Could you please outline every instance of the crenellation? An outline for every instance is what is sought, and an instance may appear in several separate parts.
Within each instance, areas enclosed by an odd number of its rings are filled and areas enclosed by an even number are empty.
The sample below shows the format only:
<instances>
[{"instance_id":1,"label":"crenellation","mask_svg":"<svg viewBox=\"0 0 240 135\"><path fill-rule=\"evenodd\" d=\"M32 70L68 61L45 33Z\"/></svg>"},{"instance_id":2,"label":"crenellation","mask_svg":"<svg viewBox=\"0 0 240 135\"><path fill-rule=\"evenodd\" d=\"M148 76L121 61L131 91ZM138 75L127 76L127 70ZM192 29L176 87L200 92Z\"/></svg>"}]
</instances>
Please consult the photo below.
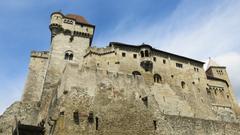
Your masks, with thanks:
<instances>
[{"instance_id":1,"label":"crenellation","mask_svg":"<svg viewBox=\"0 0 240 135\"><path fill-rule=\"evenodd\" d=\"M49 55L49 52L47 51L32 51L31 53L31 57L35 57L40 58L48 59Z\"/></svg>"}]
</instances>

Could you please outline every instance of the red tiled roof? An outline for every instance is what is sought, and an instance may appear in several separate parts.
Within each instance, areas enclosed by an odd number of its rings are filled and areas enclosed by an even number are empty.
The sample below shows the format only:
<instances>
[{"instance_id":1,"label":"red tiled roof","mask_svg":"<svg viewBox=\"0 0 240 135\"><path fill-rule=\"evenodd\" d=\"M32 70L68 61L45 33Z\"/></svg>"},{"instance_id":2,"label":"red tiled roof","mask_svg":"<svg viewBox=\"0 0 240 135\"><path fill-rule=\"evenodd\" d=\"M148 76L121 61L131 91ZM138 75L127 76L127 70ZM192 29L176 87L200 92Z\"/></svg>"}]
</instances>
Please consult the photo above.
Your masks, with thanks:
<instances>
[{"instance_id":1,"label":"red tiled roof","mask_svg":"<svg viewBox=\"0 0 240 135\"><path fill-rule=\"evenodd\" d=\"M67 14L66 17L72 19L76 20L76 22L85 24L89 24L87 20L82 16L77 15L73 14Z\"/></svg>"}]
</instances>

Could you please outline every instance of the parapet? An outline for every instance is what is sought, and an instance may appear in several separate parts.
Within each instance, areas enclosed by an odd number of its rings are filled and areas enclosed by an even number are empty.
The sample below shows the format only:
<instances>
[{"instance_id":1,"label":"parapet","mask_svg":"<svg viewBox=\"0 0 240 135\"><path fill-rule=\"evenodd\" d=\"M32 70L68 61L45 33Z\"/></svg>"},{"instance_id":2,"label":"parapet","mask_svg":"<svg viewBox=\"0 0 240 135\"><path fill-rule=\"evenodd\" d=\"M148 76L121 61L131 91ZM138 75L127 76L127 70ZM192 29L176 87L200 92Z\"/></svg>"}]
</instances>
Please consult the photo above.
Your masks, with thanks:
<instances>
[{"instance_id":1,"label":"parapet","mask_svg":"<svg viewBox=\"0 0 240 135\"><path fill-rule=\"evenodd\" d=\"M62 33L66 35L74 36L78 36L88 38L93 38L95 27L95 26L91 24L82 16L71 14L65 15L60 12L53 12L51 16L50 29L53 35L54 36L59 33Z\"/></svg>"},{"instance_id":2,"label":"parapet","mask_svg":"<svg viewBox=\"0 0 240 135\"><path fill-rule=\"evenodd\" d=\"M31 53L31 57L39 58L48 59L49 53L48 51L32 51Z\"/></svg>"},{"instance_id":3,"label":"parapet","mask_svg":"<svg viewBox=\"0 0 240 135\"><path fill-rule=\"evenodd\" d=\"M99 56L108 54L113 53L115 52L114 48L111 47L101 48L92 47L88 49L86 55L83 57L86 57L90 54L100 55Z\"/></svg>"}]
</instances>

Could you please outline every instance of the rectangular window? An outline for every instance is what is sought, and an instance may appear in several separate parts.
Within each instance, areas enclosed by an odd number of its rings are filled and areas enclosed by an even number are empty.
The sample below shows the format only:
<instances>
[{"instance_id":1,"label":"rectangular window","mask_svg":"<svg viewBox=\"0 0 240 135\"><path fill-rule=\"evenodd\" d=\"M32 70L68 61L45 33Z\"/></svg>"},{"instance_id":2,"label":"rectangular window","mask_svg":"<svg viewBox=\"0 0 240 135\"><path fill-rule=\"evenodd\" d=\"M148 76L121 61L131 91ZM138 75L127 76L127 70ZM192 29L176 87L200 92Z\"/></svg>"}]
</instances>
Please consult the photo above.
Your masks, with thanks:
<instances>
[{"instance_id":1,"label":"rectangular window","mask_svg":"<svg viewBox=\"0 0 240 135\"><path fill-rule=\"evenodd\" d=\"M133 58L137 59L135 58L137 58L137 54L133 54Z\"/></svg>"},{"instance_id":2,"label":"rectangular window","mask_svg":"<svg viewBox=\"0 0 240 135\"><path fill-rule=\"evenodd\" d=\"M199 72L199 69L196 67L194 67L194 71L197 72Z\"/></svg>"},{"instance_id":3,"label":"rectangular window","mask_svg":"<svg viewBox=\"0 0 240 135\"><path fill-rule=\"evenodd\" d=\"M156 57L153 57L153 61L156 62Z\"/></svg>"},{"instance_id":4,"label":"rectangular window","mask_svg":"<svg viewBox=\"0 0 240 135\"><path fill-rule=\"evenodd\" d=\"M163 63L164 64L166 64L166 60L164 58Z\"/></svg>"},{"instance_id":5,"label":"rectangular window","mask_svg":"<svg viewBox=\"0 0 240 135\"><path fill-rule=\"evenodd\" d=\"M183 68L183 65L179 63L176 63L176 67L181 68Z\"/></svg>"},{"instance_id":6,"label":"rectangular window","mask_svg":"<svg viewBox=\"0 0 240 135\"><path fill-rule=\"evenodd\" d=\"M125 57L126 55L127 54L123 52L122 55L122 57Z\"/></svg>"}]
</instances>

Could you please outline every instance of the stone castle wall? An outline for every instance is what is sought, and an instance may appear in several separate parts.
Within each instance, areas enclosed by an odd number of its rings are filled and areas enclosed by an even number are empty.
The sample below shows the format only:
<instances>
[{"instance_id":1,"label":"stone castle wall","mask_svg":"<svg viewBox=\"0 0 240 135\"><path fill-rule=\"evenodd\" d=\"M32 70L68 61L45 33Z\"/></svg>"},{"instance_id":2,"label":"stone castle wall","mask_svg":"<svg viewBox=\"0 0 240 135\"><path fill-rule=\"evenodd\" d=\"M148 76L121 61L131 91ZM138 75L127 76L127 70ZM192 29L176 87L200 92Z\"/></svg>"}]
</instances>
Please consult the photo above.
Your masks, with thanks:
<instances>
[{"instance_id":1,"label":"stone castle wall","mask_svg":"<svg viewBox=\"0 0 240 135\"><path fill-rule=\"evenodd\" d=\"M49 53L47 52L40 52L32 51L29 65L29 71L25 86L24 91L24 93L22 97L22 101L27 101L25 102L34 101L40 101L40 100L42 93L43 86L45 79L46 72L48 63Z\"/></svg>"},{"instance_id":2,"label":"stone castle wall","mask_svg":"<svg viewBox=\"0 0 240 135\"><path fill-rule=\"evenodd\" d=\"M155 49L148 45L144 44L137 46L129 45L121 43L112 42L105 48L101 48L91 47L95 26L88 23L83 17L75 15L66 15L56 12L51 15L51 21L50 25L51 35L51 49L47 52L39 52L33 51L31 54L28 77L26 83L22 101L14 103L0 118L0 135L10 135L18 119L24 124L36 126L41 122L45 121L46 134L53 135L72 135L76 134L91 135L97 134L100 135L137 135L141 134L158 135L178 134L187 135L219 135L223 134L230 135L236 135L240 132L238 116L240 112L225 67L210 67L206 73L203 67L203 62L165 52Z\"/></svg>"}]
</instances>

